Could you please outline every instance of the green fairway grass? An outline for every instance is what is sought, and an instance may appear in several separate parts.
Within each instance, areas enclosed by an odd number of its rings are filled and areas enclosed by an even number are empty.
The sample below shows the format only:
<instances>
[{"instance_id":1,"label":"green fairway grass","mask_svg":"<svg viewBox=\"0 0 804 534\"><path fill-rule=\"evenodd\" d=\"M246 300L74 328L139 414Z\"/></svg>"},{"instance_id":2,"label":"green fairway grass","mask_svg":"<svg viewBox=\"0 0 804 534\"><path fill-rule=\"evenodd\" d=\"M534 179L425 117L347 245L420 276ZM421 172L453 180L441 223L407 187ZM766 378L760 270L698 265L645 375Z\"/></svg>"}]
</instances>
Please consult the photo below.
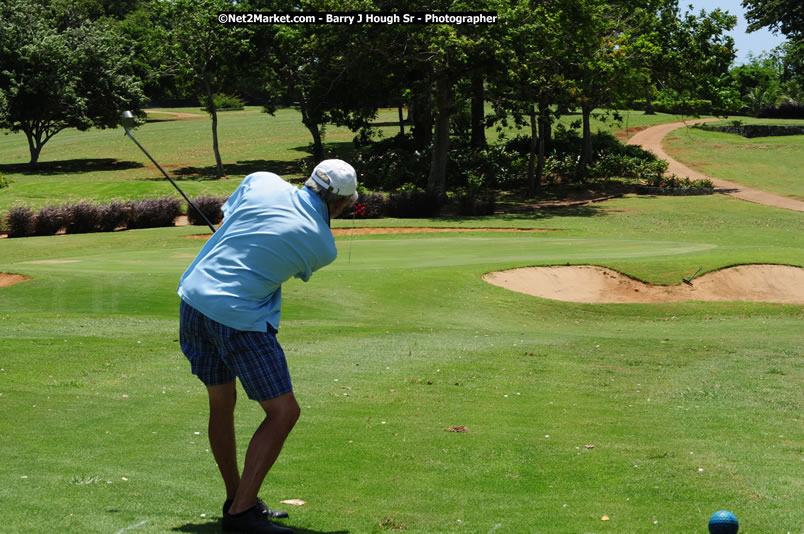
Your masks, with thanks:
<instances>
[{"instance_id":1,"label":"green fairway grass","mask_svg":"<svg viewBox=\"0 0 804 534\"><path fill-rule=\"evenodd\" d=\"M779 263L804 266L804 222L799 214L716 196L668 198L627 197L590 206L486 218L369 222L378 226L458 226L462 233L338 237L339 258L306 283L291 280L283 289L284 310L279 339L286 349L302 416L260 493L270 507L289 510L287 524L302 533L454 532L458 533L705 532L710 514L726 508L738 516L742 532L801 532L802 466L803 306L768 303L573 304L530 297L484 283L480 277L489 271L528 265L600 264L652 283L677 284L702 264L705 272L740 263ZM33 279L0 290L0 516L4 533L216 533L224 492L206 438L206 397L179 349L176 283L204 242L186 236L203 233L203 226L0 240L0 272L21 273ZM240 391L237 426L242 450L261 417L261 410ZM488 233L482 227L543 228L543 233ZM302 508L278 504L282 499L303 499Z\"/></svg>"},{"instance_id":2,"label":"green fairway grass","mask_svg":"<svg viewBox=\"0 0 804 534\"><path fill-rule=\"evenodd\" d=\"M746 186L804 201L804 135L748 138L734 134L707 131L688 127L671 133L664 141L664 148L669 155L691 168L716 178L727 180ZM744 124L781 124L802 125L804 121L787 121L779 120L745 119Z\"/></svg>"},{"instance_id":3,"label":"green fairway grass","mask_svg":"<svg viewBox=\"0 0 804 534\"><path fill-rule=\"evenodd\" d=\"M280 108L273 117L262 112L260 107L250 106L244 110L219 113L220 152L228 179L215 180L215 165L211 141L211 125L208 115L196 108L164 108L149 117L155 120L133 130L133 135L191 198L202 194L229 195L248 173L265 170L275 172L286 178L299 180L304 177L302 160L309 157L310 134L303 125L298 110ZM33 208L79 200L101 201L130 199L167 195L179 198L179 194L131 140L125 137L122 128L81 132L71 129L61 132L44 146L38 170L24 168L30 158L26 137L21 133L0 136L0 173L13 182L10 187L0 189L0 219L13 205L25 205ZM623 122L593 120L593 128L611 131L678 120L674 116L663 114L651 116L632 111L622 112ZM349 158L354 150L353 139L355 134L347 129L328 125L324 131L325 150L329 156ZM399 131L397 110L382 110L377 117L377 130L385 137L396 135ZM198 119L178 119L164 112L197 114ZM579 120L580 115L567 115L560 120L568 127ZM490 127L486 134L490 142L496 142L498 131ZM506 134L513 136L519 130L509 129Z\"/></svg>"}]
</instances>

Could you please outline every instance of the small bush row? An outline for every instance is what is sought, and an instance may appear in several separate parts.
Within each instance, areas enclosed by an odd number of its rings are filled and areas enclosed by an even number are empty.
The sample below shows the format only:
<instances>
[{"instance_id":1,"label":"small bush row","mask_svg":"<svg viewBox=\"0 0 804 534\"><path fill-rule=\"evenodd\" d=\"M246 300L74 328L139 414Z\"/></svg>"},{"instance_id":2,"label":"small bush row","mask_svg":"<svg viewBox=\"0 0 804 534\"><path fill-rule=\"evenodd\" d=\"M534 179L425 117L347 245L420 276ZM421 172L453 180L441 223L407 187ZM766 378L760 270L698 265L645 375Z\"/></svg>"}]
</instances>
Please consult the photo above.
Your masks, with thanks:
<instances>
[{"instance_id":1,"label":"small bush row","mask_svg":"<svg viewBox=\"0 0 804 534\"><path fill-rule=\"evenodd\" d=\"M204 215L212 224L219 224L223 218L223 213L221 208L227 197L204 196L200 196L192 199L194 205L200 210L201 214L192 206L187 206L187 214L188 220L191 225L207 225Z\"/></svg>"},{"instance_id":2,"label":"small bush row","mask_svg":"<svg viewBox=\"0 0 804 534\"><path fill-rule=\"evenodd\" d=\"M493 191L519 189L526 183L531 136L520 134L508 141L480 149L471 146L464 140L457 139L451 146L446 179L460 202L462 214L493 213ZM593 160L584 170L579 167L579 155L582 151L583 140L578 132L559 124L546 142L547 157L544 178L544 184L610 179L616 177L639 181L663 174L668 165L653 154L637 146L625 145L611 133L599 132L592 134ZM382 191L419 190L426 188L432 151L432 147L422 150L415 150L411 136L398 135L373 144L358 152L356 166L361 169L360 182L366 188ZM404 204L405 197L393 201Z\"/></svg>"},{"instance_id":3,"label":"small bush row","mask_svg":"<svg viewBox=\"0 0 804 534\"><path fill-rule=\"evenodd\" d=\"M671 175L667 176L657 176L650 178L645 181L645 184L650 187L655 187L669 189L705 189L712 190L714 189L714 185L712 181L707 179L691 180L688 178L681 178L675 175Z\"/></svg>"},{"instance_id":4,"label":"small bush row","mask_svg":"<svg viewBox=\"0 0 804 534\"><path fill-rule=\"evenodd\" d=\"M678 100L666 99L659 99L652 102L653 110L657 112L680 115L699 115L713 112L713 104L711 100L699 99L682 99ZM647 101L643 99L639 99L634 101L631 107L636 110L647 110Z\"/></svg>"},{"instance_id":5,"label":"small bush row","mask_svg":"<svg viewBox=\"0 0 804 534\"><path fill-rule=\"evenodd\" d=\"M63 232L71 234L113 231L119 229L136 229L174 226L175 220L181 213L181 202L173 196L129 201L115 201L99 204L94 204L84 201L55 206L46 206L36 211L24 206L15 206L9 212L6 218L6 226L10 237L45 236ZM198 197L192 201L210 218L214 224L219 223L222 218L220 207L226 198L206 197ZM187 207L188 219L191 224L206 224L192 207Z\"/></svg>"},{"instance_id":6,"label":"small bush row","mask_svg":"<svg viewBox=\"0 0 804 534\"><path fill-rule=\"evenodd\" d=\"M775 106L767 107L761 110L757 116L761 118L801 119L804 119L804 103L792 102L786 102Z\"/></svg>"}]
</instances>

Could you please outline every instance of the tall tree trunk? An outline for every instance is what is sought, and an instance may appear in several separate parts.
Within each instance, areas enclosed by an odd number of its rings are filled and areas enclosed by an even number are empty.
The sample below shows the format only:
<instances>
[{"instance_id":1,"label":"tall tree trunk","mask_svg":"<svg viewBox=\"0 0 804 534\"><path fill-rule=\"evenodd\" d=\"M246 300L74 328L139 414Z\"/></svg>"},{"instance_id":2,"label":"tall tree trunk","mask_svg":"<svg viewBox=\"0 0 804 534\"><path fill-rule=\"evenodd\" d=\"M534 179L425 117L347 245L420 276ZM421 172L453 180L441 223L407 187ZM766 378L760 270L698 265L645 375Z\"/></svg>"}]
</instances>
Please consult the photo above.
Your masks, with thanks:
<instances>
[{"instance_id":1,"label":"tall tree trunk","mask_svg":"<svg viewBox=\"0 0 804 534\"><path fill-rule=\"evenodd\" d=\"M539 105L538 132L539 141L538 144L538 164L536 172L536 183L538 188L541 188L544 173L547 143L551 136L549 109L549 104L543 100Z\"/></svg>"},{"instance_id":2,"label":"tall tree trunk","mask_svg":"<svg viewBox=\"0 0 804 534\"><path fill-rule=\"evenodd\" d=\"M433 141L433 113L431 101L431 95L432 89L431 84L427 81L423 81L418 87L414 88L413 97L409 107L409 115L412 119L412 127L414 147L419 150L426 150Z\"/></svg>"},{"instance_id":3,"label":"tall tree trunk","mask_svg":"<svg viewBox=\"0 0 804 534\"><path fill-rule=\"evenodd\" d=\"M216 163L216 176L218 180L224 177L224 171L220 154L219 148L217 127L218 123L217 111L212 90L211 85L208 79L204 76L203 82L208 104L208 108L207 110L210 114L212 121L213 150Z\"/></svg>"},{"instance_id":4,"label":"tall tree trunk","mask_svg":"<svg viewBox=\"0 0 804 534\"><path fill-rule=\"evenodd\" d=\"M476 73L472 75L471 98L471 146L480 149L486 148L487 144L485 134L485 114L484 79L482 73Z\"/></svg>"},{"instance_id":5,"label":"tall tree trunk","mask_svg":"<svg viewBox=\"0 0 804 534\"><path fill-rule=\"evenodd\" d=\"M320 132L319 123L311 117L306 100L302 91L297 89L297 96L299 104L299 108L302 116L302 122L311 134L313 141L313 158L316 164L324 159L324 153L321 133Z\"/></svg>"},{"instance_id":6,"label":"tall tree trunk","mask_svg":"<svg viewBox=\"0 0 804 534\"><path fill-rule=\"evenodd\" d=\"M30 160L28 166L34 168L38 166L38 162L43 146L55 135L64 129L67 126L61 126L39 122L35 121L33 124L25 122L22 123L22 129L26 136L29 146Z\"/></svg>"},{"instance_id":7,"label":"tall tree trunk","mask_svg":"<svg viewBox=\"0 0 804 534\"><path fill-rule=\"evenodd\" d=\"M404 136L405 132L404 127L404 120L403 105L401 102L398 107L398 115L400 131L400 136Z\"/></svg>"},{"instance_id":8,"label":"tall tree trunk","mask_svg":"<svg viewBox=\"0 0 804 534\"><path fill-rule=\"evenodd\" d=\"M28 130L25 130L29 146L30 160L28 166L34 168L38 166L38 161L41 151L43 144L41 141L41 135L36 135L32 132Z\"/></svg>"},{"instance_id":9,"label":"tall tree trunk","mask_svg":"<svg viewBox=\"0 0 804 534\"><path fill-rule=\"evenodd\" d=\"M530 107L529 114L531 130L531 140L529 146L528 171L527 180L529 196L534 196L540 185L536 178L536 166L537 150L540 143L537 121L536 109L532 104Z\"/></svg>"},{"instance_id":10,"label":"tall tree trunk","mask_svg":"<svg viewBox=\"0 0 804 534\"><path fill-rule=\"evenodd\" d=\"M320 162L324 160L324 153L321 133L320 132L319 124L315 122L305 123L313 138L313 157L316 162Z\"/></svg>"},{"instance_id":11,"label":"tall tree trunk","mask_svg":"<svg viewBox=\"0 0 804 534\"><path fill-rule=\"evenodd\" d=\"M449 151L449 125L451 101L450 94L450 83L447 75L443 75L438 78L436 85L436 92L437 114L435 127L433 151L427 187L428 193L435 196L442 202L446 199L446 173Z\"/></svg>"},{"instance_id":12,"label":"tall tree trunk","mask_svg":"<svg viewBox=\"0 0 804 534\"><path fill-rule=\"evenodd\" d=\"M645 93L646 103L644 115L655 115L655 111L653 106L652 101L650 86L646 84L645 89Z\"/></svg>"},{"instance_id":13,"label":"tall tree trunk","mask_svg":"<svg viewBox=\"0 0 804 534\"><path fill-rule=\"evenodd\" d=\"M583 103L582 106L583 126L582 149L581 158L579 163L578 174L581 179L585 178L587 168L592 162L593 152L591 128L590 121L591 113L593 108L590 103Z\"/></svg>"}]
</instances>

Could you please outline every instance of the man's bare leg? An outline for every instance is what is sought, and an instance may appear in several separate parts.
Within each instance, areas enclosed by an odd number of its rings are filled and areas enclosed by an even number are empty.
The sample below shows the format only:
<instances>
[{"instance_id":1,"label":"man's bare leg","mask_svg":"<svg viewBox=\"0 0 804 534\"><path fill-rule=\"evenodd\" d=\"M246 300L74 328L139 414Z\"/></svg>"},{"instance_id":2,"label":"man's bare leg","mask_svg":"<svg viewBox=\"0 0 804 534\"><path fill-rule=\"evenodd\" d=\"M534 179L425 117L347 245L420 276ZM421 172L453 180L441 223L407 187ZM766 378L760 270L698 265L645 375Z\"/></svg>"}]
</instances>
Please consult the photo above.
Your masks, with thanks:
<instances>
[{"instance_id":1,"label":"man's bare leg","mask_svg":"<svg viewBox=\"0 0 804 534\"><path fill-rule=\"evenodd\" d=\"M229 514L234 515L247 510L255 505L259 490L268 472L276 460L286 439L300 416L300 408L292 392L260 403L266 413L266 417L255 433L248 447L242 477L233 502L229 510Z\"/></svg>"},{"instance_id":2,"label":"man's bare leg","mask_svg":"<svg viewBox=\"0 0 804 534\"><path fill-rule=\"evenodd\" d=\"M234 421L234 412L236 401L236 381L227 384L207 387L209 399L209 416L208 435L211 448L225 485L226 489L227 500L235 498L240 482L240 477L237 456Z\"/></svg>"}]
</instances>

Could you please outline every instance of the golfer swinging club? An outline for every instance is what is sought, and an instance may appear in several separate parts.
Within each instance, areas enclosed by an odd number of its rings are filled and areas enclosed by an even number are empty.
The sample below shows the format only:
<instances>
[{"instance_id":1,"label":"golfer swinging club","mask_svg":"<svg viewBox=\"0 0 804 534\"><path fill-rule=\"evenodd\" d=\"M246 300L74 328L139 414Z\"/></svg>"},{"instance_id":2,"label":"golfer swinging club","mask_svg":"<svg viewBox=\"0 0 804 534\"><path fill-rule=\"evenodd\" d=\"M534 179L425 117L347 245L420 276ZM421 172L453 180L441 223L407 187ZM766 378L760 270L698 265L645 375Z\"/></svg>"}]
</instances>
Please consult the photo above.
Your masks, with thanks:
<instances>
[{"instance_id":1,"label":"golfer swinging club","mask_svg":"<svg viewBox=\"0 0 804 534\"><path fill-rule=\"evenodd\" d=\"M352 166L342 160L325 160L317 166L303 188L299 189L273 173L259 172L247 176L223 206L224 221L182 276L178 288L181 299L180 320L181 349L190 361L192 371L207 387L210 411L208 432L211 448L225 485L226 495L222 525L224 531L248 533L289 533L290 529L271 523L268 518L288 517L286 513L270 510L258 496L258 491L300 414L300 408L294 396L285 355L276 338L281 312L281 284L294 276L308 282L313 272L333 262L338 252L328 222L353 204L357 197L356 173ZM260 403L266 415L249 444L241 477L237 460L234 421L237 376L249 398Z\"/></svg>"}]
</instances>

